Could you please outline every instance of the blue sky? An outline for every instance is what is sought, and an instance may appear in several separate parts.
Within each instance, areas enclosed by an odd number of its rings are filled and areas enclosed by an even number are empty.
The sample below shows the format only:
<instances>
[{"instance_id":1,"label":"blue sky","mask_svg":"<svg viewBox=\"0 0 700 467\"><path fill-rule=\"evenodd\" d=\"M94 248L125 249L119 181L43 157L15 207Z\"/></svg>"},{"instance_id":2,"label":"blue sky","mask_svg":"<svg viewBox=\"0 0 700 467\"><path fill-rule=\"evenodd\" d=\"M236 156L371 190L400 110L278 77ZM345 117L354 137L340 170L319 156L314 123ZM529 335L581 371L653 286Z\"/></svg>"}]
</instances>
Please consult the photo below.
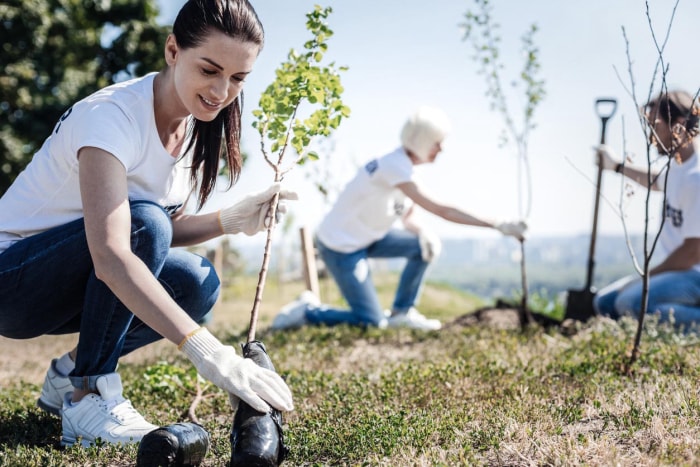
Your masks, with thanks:
<instances>
[{"instance_id":1,"label":"blue sky","mask_svg":"<svg viewBox=\"0 0 700 467\"><path fill-rule=\"evenodd\" d=\"M272 181L273 173L260 159L258 136L250 126L250 112L257 107L258 98L291 48L300 49L309 36L305 28L305 14L317 3L334 7L328 22L335 34L329 42L328 59L350 68L342 77L345 88L343 99L353 112L325 146L332 153L319 168L330 169L329 183L340 188L362 162L396 148L400 128L406 116L420 104L441 106L452 119L453 128L436 163L419 169L422 179L436 197L483 217L513 219L518 217L517 160L513 146L499 147L497 140L503 126L500 116L489 109L483 77L479 76L468 44L462 41L459 25L465 12L475 6L471 0L372 0L335 1L279 0L252 1L266 31L266 45L245 87L244 146L253 158L236 187L216 200L210 208L230 201L249 191L263 189ZM495 21L500 22L506 81L514 78L521 64L520 37L532 22L539 26L535 41L538 46L547 96L535 114L537 126L531 136L529 153L533 185L532 210L527 220L533 236L590 233L593 210L595 170L592 147L600 141L601 124L593 105L597 97L615 97L619 108L607 128L607 142L622 154L624 132L628 150L636 154L633 164L646 164L645 146L632 101L625 88L630 82L622 27L626 30L638 94L645 100L657 56L642 0L590 0L586 2L541 0L493 0ZM680 0L664 57L669 66L668 85L695 92L700 86L695 50L700 14L700 1ZM297 223L314 227L327 207L320 195L312 189L305 171L294 169L284 182L301 193L302 200L291 207ZM622 185L619 176L606 173L603 178L603 196L598 226L599 233L622 233L619 202ZM495 236L495 231L454 225L426 214L425 218L439 235L446 237ZM625 201L624 211L628 229L634 232L642 231L644 190L638 187L633 197ZM674 3L670 0L649 0L649 8L656 36L663 39ZM183 1L160 0L162 23L170 24ZM653 200L652 227L658 225L658 196Z\"/></svg>"}]
</instances>

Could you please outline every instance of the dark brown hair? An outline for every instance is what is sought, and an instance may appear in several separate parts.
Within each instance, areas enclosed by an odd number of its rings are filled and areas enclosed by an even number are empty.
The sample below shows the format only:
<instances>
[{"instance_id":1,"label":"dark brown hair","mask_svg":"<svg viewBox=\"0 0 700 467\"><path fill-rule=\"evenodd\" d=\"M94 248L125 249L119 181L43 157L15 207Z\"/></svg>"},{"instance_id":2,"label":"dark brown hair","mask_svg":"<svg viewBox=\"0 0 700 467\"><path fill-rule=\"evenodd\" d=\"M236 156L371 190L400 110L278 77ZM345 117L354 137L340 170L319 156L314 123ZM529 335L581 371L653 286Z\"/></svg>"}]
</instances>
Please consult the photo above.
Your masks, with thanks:
<instances>
[{"instance_id":1,"label":"dark brown hair","mask_svg":"<svg viewBox=\"0 0 700 467\"><path fill-rule=\"evenodd\" d=\"M677 90L673 91L663 92L657 97L645 105L647 112L654 111L654 117L658 117L671 126L680 118L685 118L685 130L693 137L698 134L698 124L700 108L696 99L691 95L684 91Z\"/></svg>"},{"instance_id":2,"label":"dark brown hair","mask_svg":"<svg viewBox=\"0 0 700 467\"><path fill-rule=\"evenodd\" d=\"M188 131L190 138L187 151L193 149L190 177L194 187L199 183L198 208L202 207L212 192L219 172L219 160L223 159L228 168L229 187L235 183L241 171L242 161L240 149L241 127L241 116L243 104L243 91L229 106L220 111L216 118L209 122L193 119ZM188 0L180 10L173 25L173 34L179 47L184 49L196 47L202 44L213 30L219 31L233 38L253 43L262 48L264 41L264 29L251 4L246 0Z\"/></svg>"}]
</instances>

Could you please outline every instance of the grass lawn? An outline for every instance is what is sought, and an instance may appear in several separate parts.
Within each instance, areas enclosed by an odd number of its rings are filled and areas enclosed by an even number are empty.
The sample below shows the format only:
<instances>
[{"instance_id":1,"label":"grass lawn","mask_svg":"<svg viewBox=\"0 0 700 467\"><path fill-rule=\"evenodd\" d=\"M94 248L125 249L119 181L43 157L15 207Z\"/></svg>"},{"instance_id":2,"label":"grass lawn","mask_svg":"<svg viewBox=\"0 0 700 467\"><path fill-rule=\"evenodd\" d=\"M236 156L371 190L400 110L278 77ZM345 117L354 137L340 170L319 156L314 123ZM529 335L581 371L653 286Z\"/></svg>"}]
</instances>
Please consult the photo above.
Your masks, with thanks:
<instances>
[{"instance_id":1,"label":"grass lawn","mask_svg":"<svg viewBox=\"0 0 700 467\"><path fill-rule=\"evenodd\" d=\"M650 323L643 340L642 355L631 377L621 372L635 329L633 322L616 323L602 319L591 321L571 337L540 329L521 331L478 326L449 325L450 321L483 305L478 299L445 286L427 284L420 307L423 313L447 323L440 332L314 327L274 334L265 329L280 306L302 291L302 284L285 284L283 288L271 281L266 288L257 337L264 342L278 371L285 376L295 396L296 410L285 415L285 437L292 454L283 465L313 466L610 465L700 465L700 409L697 341ZM0 465L34 466L63 465L134 465L137 450L135 446L58 449L61 422L35 408L46 364L66 348L49 346L45 338L31 350L22 350L19 341L0 340L4 353L15 351L15 368L28 370L0 380ZM187 419L187 411L196 391L196 376L191 366L170 343L159 343L125 358L120 367L126 395L149 420L163 425ZM203 381L204 398L195 413L211 436L211 447L203 465L228 466L232 417L225 394ZM220 339L238 346L245 338L255 278L244 278L227 286L211 329ZM379 285L381 298L388 307L395 278L383 277ZM331 284L323 283L323 301L341 301ZM35 366L22 363L37 358Z\"/></svg>"}]
</instances>

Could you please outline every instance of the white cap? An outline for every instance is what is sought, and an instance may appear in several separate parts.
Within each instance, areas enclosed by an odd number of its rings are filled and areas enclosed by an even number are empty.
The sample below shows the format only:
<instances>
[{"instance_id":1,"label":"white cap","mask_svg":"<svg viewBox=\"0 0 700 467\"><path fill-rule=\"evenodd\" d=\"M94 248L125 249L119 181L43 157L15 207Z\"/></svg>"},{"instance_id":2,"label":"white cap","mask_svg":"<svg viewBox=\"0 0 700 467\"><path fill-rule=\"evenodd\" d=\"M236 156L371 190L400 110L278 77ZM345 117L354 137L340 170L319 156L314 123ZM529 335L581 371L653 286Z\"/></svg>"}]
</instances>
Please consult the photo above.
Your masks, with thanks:
<instances>
[{"instance_id":1,"label":"white cap","mask_svg":"<svg viewBox=\"0 0 700 467\"><path fill-rule=\"evenodd\" d=\"M449 119L443 111L435 107L422 106L412 115L406 121L401 132L401 143L404 148L410 151L423 162L427 161L431 150L435 144L442 141L450 130L451 126Z\"/></svg>"}]
</instances>

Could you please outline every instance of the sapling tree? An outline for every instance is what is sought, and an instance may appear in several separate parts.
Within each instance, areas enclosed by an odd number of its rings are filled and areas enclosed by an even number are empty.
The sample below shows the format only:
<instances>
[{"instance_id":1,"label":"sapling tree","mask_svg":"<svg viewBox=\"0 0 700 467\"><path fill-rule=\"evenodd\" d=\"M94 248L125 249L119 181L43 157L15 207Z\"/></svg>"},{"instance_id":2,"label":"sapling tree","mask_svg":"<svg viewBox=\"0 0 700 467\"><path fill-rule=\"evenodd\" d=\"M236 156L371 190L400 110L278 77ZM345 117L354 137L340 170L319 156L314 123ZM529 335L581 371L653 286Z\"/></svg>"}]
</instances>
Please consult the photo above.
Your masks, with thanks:
<instances>
[{"instance_id":1,"label":"sapling tree","mask_svg":"<svg viewBox=\"0 0 700 467\"><path fill-rule=\"evenodd\" d=\"M350 109L343 103L341 97L343 90L339 73L347 69L334 63L322 64L328 47L327 43L333 32L328 26L325 20L332 11L331 7L323 8L317 5L307 16L306 27L313 37L304 44L304 51L300 52L292 49L283 63L276 70L275 79L264 91L259 102L259 108L253 111L254 119L253 125L260 134L260 149L267 164L274 170L274 182L281 182L286 174L296 166L318 159L318 154L308 149L315 138L327 138L350 113ZM253 305L248 335L248 342L254 341L258 310L260 305L270 258L270 253L274 222L268 227L263 259ZM275 218L278 200L276 196L271 205L271 219ZM293 155L285 160L291 150Z\"/></svg>"},{"instance_id":2,"label":"sapling tree","mask_svg":"<svg viewBox=\"0 0 700 467\"><path fill-rule=\"evenodd\" d=\"M512 102L503 84L504 80L503 74L505 69L500 52L501 37L499 32L500 26L493 18L491 0L474 0L475 10L468 10L465 15L465 20L461 25L464 32L463 39L472 45L473 58L478 65L478 73L484 76L487 88L486 95L490 101L490 107L502 117L504 125L500 138L500 147L504 146L511 142L515 145L518 167L517 166L518 209L519 217L524 221L529 217L532 201L532 185L529 164L528 145L531 132L536 126L534 119L535 110L545 96L544 80L539 77L541 66L539 60L539 50L534 41L534 36L538 29L537 25L533 23L521 37L521 50L524 56L524 62L517 79L511 81L512 85L523 97L519 116L514 114L509 103ZM522 294L520 310L521 326L531 323L533 319L528 307L528 292L524 241L520 241L521 263Z\"/></svg>"},{"instance_id":3,"label":"sapling tree","mask_svg":"<svg viewBox=\"0 0 700 467\"><path fill-rule=\"evenodd\" d=\"M341 97L343 90L340 79L340 73L344 68L322 63L327 47L327 42L333 33L325 21L332 9L316 6L307 16L306 28L311 32L312 38L305 43L303 53L292 49L283 63L276 69L274 81L267 87L261 96L258 109L254 110L254 126L260 134L260 150L267 164L273 169L275 182L281 182L286 174L296 166L319 157L316 153L308 149L313 139L319 137L328 137L349 114L349 108L343 104ZM256 465L279 465L285 457L286 449L283 442L281 414L277 410L261 415L245 403L241 402L234 418L231 434L231 467L249 465L256 459ZM267 229L263 260L258 279L247 338L247 343L243 349L244 356L253 360L257 364L274 372L274 367L262 343L255 341L255 335L259 306L261 302L270 258L272 239L279 198L277 194L271 203L268 218L272 219ZM295 155L290 159L284 159L291 152ZM257 459L268 459L264 464Z\"/></svg>"},{"instance_id":4,"label":"sapling tree","mask_svg":"<svg viewBox=\"0 0 700 467\"><path fill-rule=\"evenodd\" d=\"M625 218L623 214L625 198L631 193L629 189L624 183L620 189L619 210L629 252L636 272L642 279L641 304L638 317L637 328L629 357L624 371L628 374L639 355L645 315L648 309L649 283L652 257L658 243L666 218L665 208L657 232L650 231L652 187L662 179L663 195L662 206L666 206L667 181L672 158L677 158L680 147L693 137L683 125L673 125L671 142L666 142L656 134L655 121L658 117L671 123L671 115L659 115L659 109L653 109L650 115L640 102L631 56L629 39L623 26L622 32L626 47L628 83L618 75L626 91L639 111L637 116L646 144L645 148L646 164L646 189L644 203L643 244L642 258L638 257L631 245ZM676 0L664 35L660 40L653 25L648 2L646 2L646 16L654 44L657 58L652 71L652 75L645 102L651 101L654 96L668 96L667 79L669 68L664 56L678 5L680 0ZM668 155L659 171L654 171L658 161L652 150L655 146L659 148L660 152ZM631 159L626 150L626 138L623 134L623 171L626 162ZM697 102L699 89L693 99L693 103ZM691 107L691 112L697 112L697 105Z\"/></svg>"},{"instance_id":5,"label":"sapling tree","mask_svg":"<svg viewBox=\"0 0 700 467\"><path fill-rule=\"evenodd\" d=\"M325 21L332 11L330 7L315 6L314 10L306 14L306 27L313 37L303 45L304 51L300 52L293 49L288 53L287 60L280 64L275 73L275 80L265 89L260 98L258 108L253 111L253 126L260 134L260 149L266 163L273 169L275 182L281 182L286 174L296 166L319 158L318 154L308 149L314 139L328 137L350 113L350 109L341 100L343 89L339 73L347 69L334 63L322 64L328 45L328 39L334 34ZM257 284L247 337L247 343L254 343L259 306L261 302L270 259L273 232L275 225L274 220L267 228L263 260ZM269 218L276 219L278 195L271 202ZM202 394L192 403L195 407ZM291 158L284 158L292 153Z\"/></svg>"}]
</instances>

